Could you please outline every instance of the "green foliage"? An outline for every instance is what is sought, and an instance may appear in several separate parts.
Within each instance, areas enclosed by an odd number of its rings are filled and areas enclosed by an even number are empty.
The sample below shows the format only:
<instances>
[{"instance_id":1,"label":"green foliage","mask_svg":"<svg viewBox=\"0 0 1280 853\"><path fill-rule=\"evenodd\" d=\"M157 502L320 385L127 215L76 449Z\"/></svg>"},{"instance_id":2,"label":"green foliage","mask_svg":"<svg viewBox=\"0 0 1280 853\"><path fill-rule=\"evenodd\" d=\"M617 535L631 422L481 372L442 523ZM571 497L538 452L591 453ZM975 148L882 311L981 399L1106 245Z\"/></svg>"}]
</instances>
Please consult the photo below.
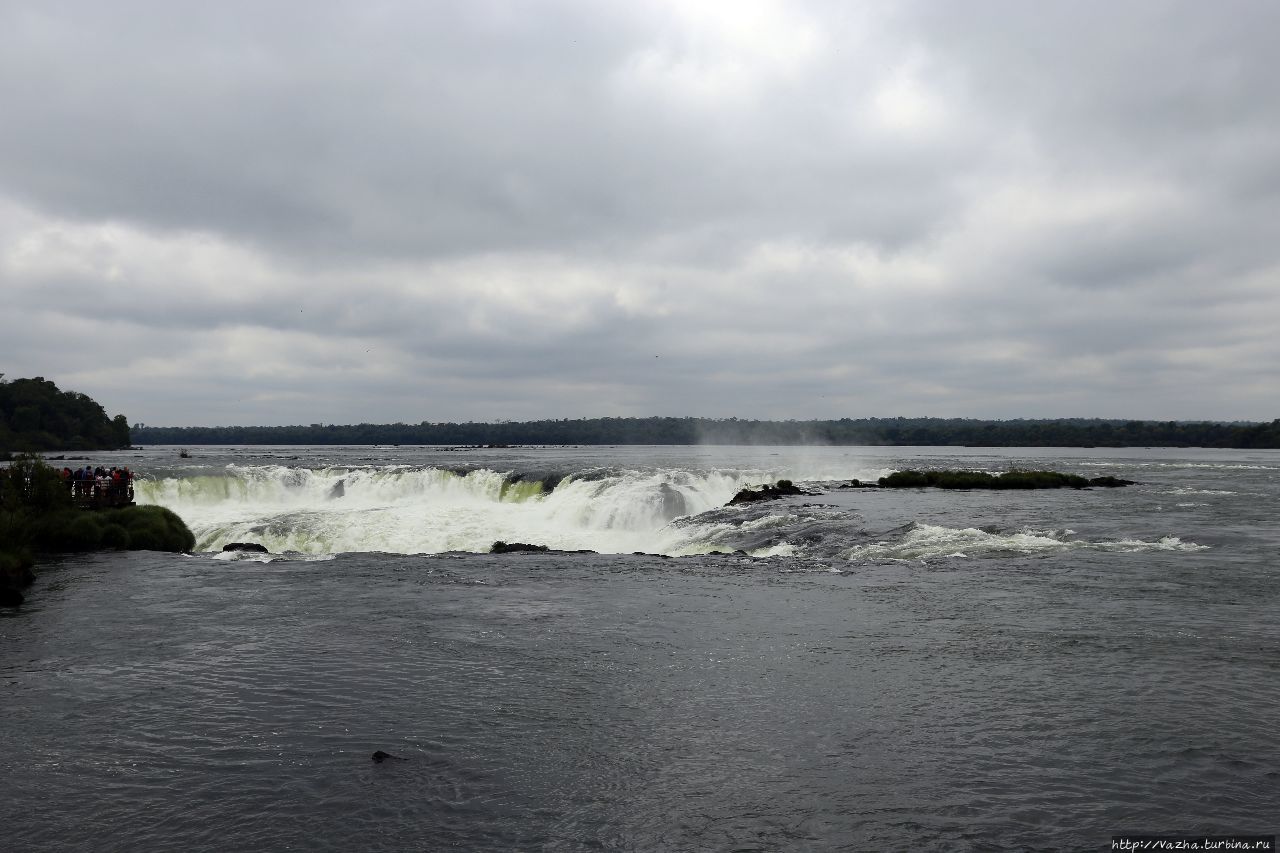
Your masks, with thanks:
<instances>
[{"instance_id":1,"label":"green foliage","mask_svg":"<svg viewBox=\"0 0 1280 853\"><path fill-rule=\"evenodd\" d=\"M985 472L961 471L940 471L936 472L926 472L932 486L945 489L994 489L999 487L997 478Z\"/></svg>"},{"instance_id":2,"label":"green foliage","mask_svg":"<svg viewBox=\"0 0 1280 853\"><path fill-rule=\"evenodd\" d=\"M0 507L38 512L46 512L71 506L72 500L70 492L56 470L47 465L41 457L35 454L25 453L15 458L6 469L0 470Z\"/></svg>"},{"instance_id":3,"label":"green foliage","mask_svg":"<svg viewBox=\"0 0 1280 853\"><path fill-rule=\"evenodd\" d=\"M912 470L897 471L879 479L879 485L883 487L900 488L918 488L932 485L927 475L923 472Z\"/></svg>"},{"instance_id":4,"label":"green foliage","mask_svg":"<svg viewBox=\"0 0 1280 853\"><path fill-rule=\"evenodd\" d=\"M165 508L156 506L141 506L98 511L67 510L43 515L35 519L32 525L33 546L41 552L78 552L102 549L183 552L195 547L195 537L178 516Z\"/></svg>"},{"instance_id":5,"label":"green foliage","mask_svg":"<svg viewBox=\"0 0 1280 853\"><path fill-rule=\"evenodd\" d=\"M71 391L61 392L54 383L41 377L0 382L0 450L119 449L130 446L129 426L123 414L109 420L102 406L86 395Z\"/></svg>"},{"instance_id":6,"label":"green foliage","mask_svg":"<svg viewBox=\"0 0 1280 853\"><path fill-rule=\"evenodd\" d=\"M24 575L35 564L30 551L22 549L12 551L0 550L0 586L7 584L16 587L22 585L20 580Z\"/></svg>"},{"instance_id":7,"label":"green foliage","mask_svg":"<svg viewBox=\"0 0 1280 853\"><path fill-rule=\"evenodd\" d=\"M110 510L100 513L108 524L117 525L127 533L129 541L128 548L132 550L148 550L178 552L189 551L195 547L196 538L179 516L164 507L148 505Z\"/></svg>"},{"instance_id":8,"label":"green foliage","mask_svg":"<svg viewBox=\"0 0 1280 853\"><path fill-rule=\"evenodd\" d=\"M1012 471L1000 475L998 479L998 488L1011 489L1077 488L1084 488L1090 485L1089 480L1082 476L1050 471Z\"/></svg>"},{"instance_id":9,"label":"green foliage","mask_svg":"<svg viewBox=\"0 0 1280 853\"><path fill-rule=\"evenodd\" d=\"M94 550L100 545L102 537L102 525L95 514L74 510L68 513L61 513L43 516L37 523L37 544L43 551L85 551Z\"/></svg>"},{"instance_id":10,"label":"green foliage","mask_svg":"<svg viewBox=\"0 0 1280 853\"><path fill-rule=\"evenodd\" d=\"M108 523L101 526L99 544L102 549L127 550L131 548L132 538L129 532L123 526L113 523Z\"/></svg>"},{"instance_id":11,"label":"green foliage","mask_svg":"<svg viewBox=\"0 0 1280 853\"><path fill-rule=\"evenodd\" d=\"M67 488L56 471L37 456L23 455L7 469L0 470L0 536L0 552L7 562L23 559L29 561L31 552L79 552L103 549L129 550L188 551L195 547L195 537L180 518L168 509L156 506L125 507L106 510L85 510L74 507Z\"/></svg>"},{"instance_id":12,"label":"green foliage","mask_svg":"<svg viewBox=\"0 0 1280 853\"><path fill-rule=\"evenodd\" d=\"M135 441L164 444L257 444L268 445L305 444L331 445L344 444L500 445L530 444L573 445L632 444L821 445L1107 447L1126 446L1280 448L1280 418L1269 423L1169 422L1077 419L991 421L987 420L923 418L879 418L812 421L761 421L757 420L653 417L544 420L513 423L452 423L327 425L263 427L135 427L132 434Z\"/></svg>"},{"instance_id":13,"label":"green foliage","mask_svg":"<svg viewBox=\"0 0 1280 853\"><path fill-rule=\"evenodd\" d=\"M945 489L1035 489L1086 488L1092 483L1082 476L1051 471L1036 471L1016 470L997 475L976 471L942 470L925 471L908 470L895 472L878 480L881 487L896 488L914 488L933 487Z\"/></svg>"}]
</instances>

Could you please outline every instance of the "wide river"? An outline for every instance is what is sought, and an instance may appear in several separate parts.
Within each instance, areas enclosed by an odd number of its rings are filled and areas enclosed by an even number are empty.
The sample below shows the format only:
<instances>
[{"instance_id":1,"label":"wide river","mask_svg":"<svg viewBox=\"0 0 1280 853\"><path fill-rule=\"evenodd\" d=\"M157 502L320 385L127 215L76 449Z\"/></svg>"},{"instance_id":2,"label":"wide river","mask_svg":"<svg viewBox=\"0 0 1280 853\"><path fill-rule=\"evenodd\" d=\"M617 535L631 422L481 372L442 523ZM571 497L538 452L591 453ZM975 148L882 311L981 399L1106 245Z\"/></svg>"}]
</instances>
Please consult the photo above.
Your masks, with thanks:
<instances>
[{"instance_id":1,"label":"wide river","mask_svg":"<svg viewBox=\"0 0 1280 853\"><path fill-rule=\"evenodd\" d=\"M23 608L0 611L0 848L16 851L550 851L1107 850L1115 833L1274 833L1280 830L1280 451L902 448L527 448L472 450L396 447L157 448L93 455L92 464L128 464L141 474L137 499L176 510L199 538L198 554L110 553L45 560ZM848 489L847 482L920 467L1041 468L1138 480L1131 488L1022 492ZM738 487L784 477L816 494L725 509ZM561 552L485 554L494 540L549 545ZM231 541L263 543L270 555L222 553ZM378 749L404 760L371 761Z\"/></svg>"}]
</instances>

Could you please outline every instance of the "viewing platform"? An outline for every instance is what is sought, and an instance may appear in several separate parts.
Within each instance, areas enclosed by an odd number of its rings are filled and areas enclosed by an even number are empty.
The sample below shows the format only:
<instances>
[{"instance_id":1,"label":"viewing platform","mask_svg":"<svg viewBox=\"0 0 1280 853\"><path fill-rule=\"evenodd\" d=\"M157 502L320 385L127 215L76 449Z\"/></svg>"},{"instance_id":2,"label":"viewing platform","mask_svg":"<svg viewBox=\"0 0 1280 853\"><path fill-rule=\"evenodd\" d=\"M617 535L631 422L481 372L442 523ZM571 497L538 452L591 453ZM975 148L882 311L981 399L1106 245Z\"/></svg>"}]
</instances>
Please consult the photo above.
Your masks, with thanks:
<instances>
[{"instance_id":1,"label":"viewing platform","mask_svg":"<svg viewBox=\"0 0 1280 853\"><path fill-rule=\"evenodd\" d=\"M133 481L116 481L109 478L98 478L94 480L73 480L68 482L74 504L81 509L105 509L135 506Z\"/></svg>"}]
</instances>

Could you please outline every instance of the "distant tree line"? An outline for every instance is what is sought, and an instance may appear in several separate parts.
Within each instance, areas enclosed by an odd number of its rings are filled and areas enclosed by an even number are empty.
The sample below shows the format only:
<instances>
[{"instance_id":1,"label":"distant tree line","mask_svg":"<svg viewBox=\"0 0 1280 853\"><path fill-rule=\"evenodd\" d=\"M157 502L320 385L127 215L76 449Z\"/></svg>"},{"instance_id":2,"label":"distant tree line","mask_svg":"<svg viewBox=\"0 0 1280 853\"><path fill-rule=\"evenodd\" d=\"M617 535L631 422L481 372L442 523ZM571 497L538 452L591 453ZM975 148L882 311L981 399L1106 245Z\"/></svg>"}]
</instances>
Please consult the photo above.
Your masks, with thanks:
<instances>
[{"instance_id":1,"label":"distant tree line","mask_svg":"<svg viewBox=\"0 0 1280 853\"><path fill-rule=\"evenodd\" d=\"M109 419L102 406L85 394L72 391L61 391L53 382L40 377L5 381L0 373L0 454L15 451L72 450L107 450L124 448L130 446L130 431L126 417L121 414Z\"/></svg>"},{"instance_id":2,"label":"distant tree line","mask_svg":"<svg viewBox=\"0 0 1280 853\"><path fill-rule=\"evenodd\" d=\"M1242 423L1081 419L1026 420L988 420L925 418L878 418L796 421L653 417L543 420L523 422L323 425L263 427L154 427L135 424L132 437L139 443L173 444L322 445L355 444L494 445L529 444L570 445L686 445L690 444L763 445L1021 446L1119 447L1134 446L1246 448L1280 448L1280 419L1267 423Z\"/></svg>"}]
</instances>

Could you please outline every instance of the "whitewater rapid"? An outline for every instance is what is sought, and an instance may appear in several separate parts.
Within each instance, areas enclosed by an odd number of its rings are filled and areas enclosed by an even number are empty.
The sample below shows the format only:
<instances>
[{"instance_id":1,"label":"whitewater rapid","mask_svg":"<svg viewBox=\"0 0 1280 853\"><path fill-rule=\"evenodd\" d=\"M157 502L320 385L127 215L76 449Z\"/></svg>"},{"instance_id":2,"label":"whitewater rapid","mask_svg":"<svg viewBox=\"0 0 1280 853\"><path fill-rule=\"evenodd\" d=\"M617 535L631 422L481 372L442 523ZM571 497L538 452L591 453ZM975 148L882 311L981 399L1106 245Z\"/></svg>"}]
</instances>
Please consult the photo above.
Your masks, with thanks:
<instances>
[{"instance_id":1,"label":"whitewater rapid","mask_svg":"<svg viewBox=\"0 0 1280 853\"><path fill-rule=\"evenodd\" d=\"M842 480L879 478L893 469L871 467L848 469L838 478L830 468L755 469L745 468L590 468L563 475L482 468L463 470L411 465L363 465L308 468L274 464L232 465L143 480L137 486L138 502L162 505L178 513L197 536L197 551L216 552L232 542L262 543L271 554L321 558L343 553L376 552L407 554L489 551L496 541L529 543L563 551L589 550L605 554L640 552L679 556L740 551L754 557L793 556L857 562L1041 556L1072 551L1184 551L1202 548L1166 530L1153 535L1086 538L1066 526L949 524L911 510L917 520L871 531L850 500L864 508L898 499L883 491L844 500L845 507L823 502L821 493L837 497ZM812 486L815 496L740 507L725 507L736 491L784 478ZM922 510L939 500L963 501L967 498L918 495L907 499ZM1098 501L1092 498L1077 499L1082 507ZM991 498L1027 502L1029 497Z\"/></svg>"},{"instance_id":2,"label":"whitewater rapid","mask_svg":"<svg viewBox=\"0 0 1280 853\"><path fill-rule=\"evenodd\" d=\"M648 552L678 555L710 552L720 548L715 533L723 523L671 525L722 507L739 489L779 479L779 473L755 470L594 470L540 479L488 469L464 471L406 466L300 468L276 465L246 466L232 464L221 471L143 481L137 486L138 501L167 507L178 513L197 535L197 550L213 552L234 541L260 542L274 553L328 554L346 552L433 553L456 551L487 552L495 541L528 542L562 550L588 549L604 553ZM786 549L773 546L757 549L760 553L787 553ZM884 471L868 471L863 476L880 476Z\"/></svg>"}]
</instances>

